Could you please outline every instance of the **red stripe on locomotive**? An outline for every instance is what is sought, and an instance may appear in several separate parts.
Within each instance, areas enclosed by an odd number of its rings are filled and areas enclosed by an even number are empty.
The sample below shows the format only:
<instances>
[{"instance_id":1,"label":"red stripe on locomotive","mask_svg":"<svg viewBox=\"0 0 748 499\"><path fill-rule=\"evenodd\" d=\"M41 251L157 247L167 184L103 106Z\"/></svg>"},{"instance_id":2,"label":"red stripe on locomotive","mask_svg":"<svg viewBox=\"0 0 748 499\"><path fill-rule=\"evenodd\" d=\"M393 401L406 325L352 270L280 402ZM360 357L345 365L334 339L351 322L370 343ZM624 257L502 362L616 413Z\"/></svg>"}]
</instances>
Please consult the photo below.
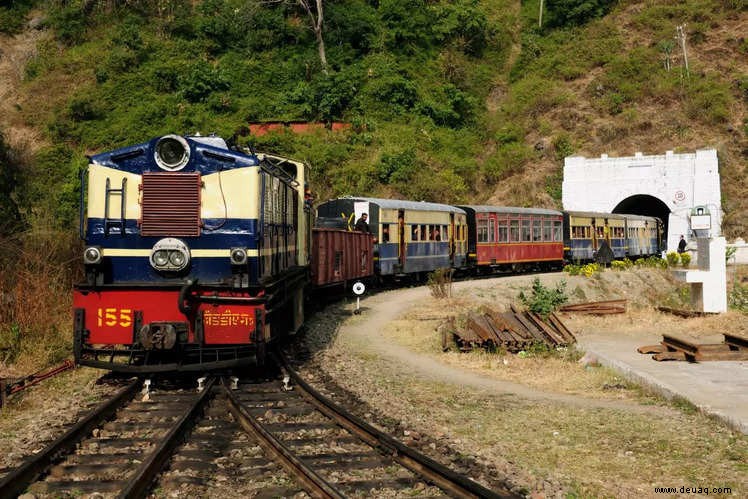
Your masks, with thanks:
<instances>
[{"instance_id":1,"label":"red stripe on locomotive","mask_svg":"<svg viewBox=\"0 0 748 499\"><path fill-rule=\"evenodd\" d=\"M188 328L188 343L196 343L194 316L202 313L203 327L203 345L227 345L252 343L252 337L258 326L258 318L261 332L264 321L265 314L264 305L236 304L236 303L224 304L200 303L195 313L188 319L178 308L179 290L115 290L109 289L104 292L74 290L74 308L85 310L85 328L89 333L85 343L93 345L106 344L129 345L133 343L136 312L142 313L142 325L153 323L185 323ZM247 295L219 293L219 296L247 297Z\"/></svg>"}]
</instances>

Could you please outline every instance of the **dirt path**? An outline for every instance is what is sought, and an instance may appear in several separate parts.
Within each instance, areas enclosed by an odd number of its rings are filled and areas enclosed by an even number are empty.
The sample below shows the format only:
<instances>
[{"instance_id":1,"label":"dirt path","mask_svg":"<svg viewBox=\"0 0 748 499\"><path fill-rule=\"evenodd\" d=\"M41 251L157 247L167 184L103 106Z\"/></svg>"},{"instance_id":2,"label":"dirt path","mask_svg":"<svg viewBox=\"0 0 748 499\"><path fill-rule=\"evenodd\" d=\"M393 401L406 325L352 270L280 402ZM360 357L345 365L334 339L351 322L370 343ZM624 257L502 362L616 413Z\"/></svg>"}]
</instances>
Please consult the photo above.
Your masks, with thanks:
<instances>
[{"instance_id":1,"label":"dirt path","mask_svg":"<svg viewBox=\"0 0 748 499\"><path fill-rule=\"evenodd\" d=\"M545 391L511 381L501 380L445 365L430 357L393 343L382 336L380 332L385 324L397 319L429 297L429 288L425 286L380 293L365 299L362 303L363 312L360 319L349 320L342 324L338 333L338 339L359 348L366 354L374 354L393 363L396 368L432 381L457 385L494 394L514 395L527 400L559 403L587 409L600 408L651 414L675 414L674 410L666 407L646 406L633 402L618 400L603 400ZM499 281L495 278L485 280L454 283L455 293L466 290L495 287ZM501 285L519 284L528 281L528 276L499 277Z\"/></svg>"}]
</instances>

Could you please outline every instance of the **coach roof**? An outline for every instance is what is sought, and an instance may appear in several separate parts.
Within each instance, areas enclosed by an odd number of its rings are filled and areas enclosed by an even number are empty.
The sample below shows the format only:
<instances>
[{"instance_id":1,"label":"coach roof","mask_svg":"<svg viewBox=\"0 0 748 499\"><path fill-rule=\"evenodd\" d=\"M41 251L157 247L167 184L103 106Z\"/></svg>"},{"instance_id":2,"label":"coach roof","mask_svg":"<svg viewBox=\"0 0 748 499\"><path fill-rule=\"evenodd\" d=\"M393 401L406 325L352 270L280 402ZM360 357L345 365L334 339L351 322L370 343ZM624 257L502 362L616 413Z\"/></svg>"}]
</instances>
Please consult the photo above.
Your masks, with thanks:
<instances>
[{"instance_id":1,"label":"coach roof","mask_svg":"<svg viewBox=\"0 0 748 499\"><path fill-rule=\"evenodd\" d=\"M514 213L526 215L551 215L560 216L563 214L559 211L549 209L537 208L510 207L502 206L475 205L459 205L460 208L473 210L477 213L495 213L510 214Z\"/></svg>"},{"instance_id":2,"label":"coach roof","mask_svg":"<svg viewBox=\"0 0 748 499\"><path fill-rule=\"evenodd\" d=\"M384 209L399 209L415 211L434 211L458 213L465 214L464 210L454 206L436 203L411 201L390 199L359 197L347 197L346 199L356 202L368 202L376 205Z\"/></svg>"}]
</instances>

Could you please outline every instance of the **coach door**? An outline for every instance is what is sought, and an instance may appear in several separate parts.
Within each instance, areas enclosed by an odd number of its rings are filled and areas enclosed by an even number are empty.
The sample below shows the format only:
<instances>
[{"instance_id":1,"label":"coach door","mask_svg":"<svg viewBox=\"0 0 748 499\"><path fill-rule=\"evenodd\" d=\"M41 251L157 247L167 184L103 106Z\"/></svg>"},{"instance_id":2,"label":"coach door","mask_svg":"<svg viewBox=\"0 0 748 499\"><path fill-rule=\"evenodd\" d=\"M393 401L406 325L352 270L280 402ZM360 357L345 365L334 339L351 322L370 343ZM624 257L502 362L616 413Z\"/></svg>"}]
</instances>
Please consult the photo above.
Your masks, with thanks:
<instances>
[{"instance_id":1,"label":"coach door","mask_svg":"<svg viewBox=\"0 0 748 499\"><path fill-rule=\"evenodd\" d=\"M454 213L450 213L450 219L449 242L449 259L452 266L454 266L455 248L456 250L455 239L455 226Z\"/></svg>"},{"instance_id":2,"label":"coach door","mask_svg":"<svg viewBox=\"0 0 748 499\"><path fill-rule=\"evenodd\" d=\"M398 210L398 261L400 268L400 272L404 272L405 266L406 248L405 235L405 231L404 210Z\"/></svg>"}]
</instances>

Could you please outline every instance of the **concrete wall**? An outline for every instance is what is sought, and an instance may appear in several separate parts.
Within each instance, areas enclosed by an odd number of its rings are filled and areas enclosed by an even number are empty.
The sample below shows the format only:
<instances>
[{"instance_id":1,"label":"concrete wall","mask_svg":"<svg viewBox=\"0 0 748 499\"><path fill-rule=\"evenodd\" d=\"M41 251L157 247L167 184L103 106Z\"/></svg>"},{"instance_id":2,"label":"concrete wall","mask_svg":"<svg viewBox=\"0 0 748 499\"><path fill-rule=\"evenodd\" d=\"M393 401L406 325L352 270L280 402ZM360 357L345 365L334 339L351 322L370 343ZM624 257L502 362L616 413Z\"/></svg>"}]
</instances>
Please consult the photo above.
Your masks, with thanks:
<instances>
[{"instance_id":1,"label":"concrete wall","mask_svg":"<svg viewBox=\"0 0 748 499\"><path fill-rule=\"evenodd\" d=\"M670 210L667 239L669 251L676 250L680 234L686 235L687 239L695 239L690 233L689 218L691 207L705 204L712 213L712 237L721 235L721 196L717 154L715 149L706 149L687 154L675 154L668 150L665 155L644 155L638 152L632 157L609 158L606 154L599 158L569 157L565 159L562 199L564 209L589 211L610 212L621 202L634 195L649 195L662 201Z\"/></svg>"}]
</instances>

